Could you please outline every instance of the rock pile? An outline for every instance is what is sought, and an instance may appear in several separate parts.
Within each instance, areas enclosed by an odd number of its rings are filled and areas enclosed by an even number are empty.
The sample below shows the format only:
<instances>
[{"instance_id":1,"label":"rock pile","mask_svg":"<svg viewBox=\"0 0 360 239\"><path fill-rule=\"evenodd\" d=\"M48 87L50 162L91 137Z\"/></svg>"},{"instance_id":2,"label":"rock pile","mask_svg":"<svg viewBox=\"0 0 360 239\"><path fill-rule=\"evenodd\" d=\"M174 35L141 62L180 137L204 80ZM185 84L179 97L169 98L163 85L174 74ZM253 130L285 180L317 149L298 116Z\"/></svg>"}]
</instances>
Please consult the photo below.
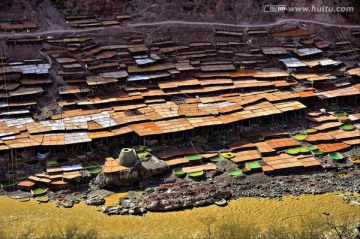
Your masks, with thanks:
<instances>
[{"instance_id":1,"label":"rock pile","mask_svg":"<svg viewBox=\"0 0 360 239\"><path fill-rule=\"evenodd\" d=\"M91 196L88 200L85 200L85 203L88 205L96 206L105 204L105 200L103 196L99 195L95 195Z\"/></svg>"},{"instance_id":2,"label":"rock pile","mask_svg":"<svg viewBox=\"0 0 360 239\"><path fill-rule=\"evenodd\" d=\"M103 206L102 209L102 213L106 214L110 216L111 215L143 215L147 213L146 209L138 207L127 208L123 208L115 206L108 206L110 207Z\"/></svg>"},{"instance_id":3,"label":"rock pile","mask_svg":"<svg viewBox=\"0 0 360 239\"><path fill-rule=\"evenodd\" d=\"M64 199L64 200L57 202L56 205L57 207L72 208L76 202L73 200L68 199Z\"/></svg>"},{"instance_id":4,"label":"rock pile","mask_svg":"<svg viewBox=\"0 0 360 239\"><path fill-rule=\"evenodd\" d=\"M323 194L323 193L340 191L347 192L360 192L360 175L358 171L354 171L352 172L349 170L348 176L344 177L340 176L336 173L320 173L300 175L282 176L273 177L256 183L245 180L240 183L232 183L231 186L233 198L246 197L261 197L278 198L284 195L289 195L298 196L302 194Z\"/></svg>"},{"instance_id":5,"label":"rock pile","mask_svg":"<svg viewBox=\"0 0 360 239\"><path fill-rule=\"evenodd\" d=\"M138 198L134 200L127 205L124 205L125 208L134 204L141 208L144 208L149 211L167 211L200 206L212 204L222 199L227 199L231 198L231 189L226 187L220 187L219 185L209 182L197 182L189 180L185 180L179 183L168 184L162 185L152 190L147 190Z\"/></svg>"}]
</instances>

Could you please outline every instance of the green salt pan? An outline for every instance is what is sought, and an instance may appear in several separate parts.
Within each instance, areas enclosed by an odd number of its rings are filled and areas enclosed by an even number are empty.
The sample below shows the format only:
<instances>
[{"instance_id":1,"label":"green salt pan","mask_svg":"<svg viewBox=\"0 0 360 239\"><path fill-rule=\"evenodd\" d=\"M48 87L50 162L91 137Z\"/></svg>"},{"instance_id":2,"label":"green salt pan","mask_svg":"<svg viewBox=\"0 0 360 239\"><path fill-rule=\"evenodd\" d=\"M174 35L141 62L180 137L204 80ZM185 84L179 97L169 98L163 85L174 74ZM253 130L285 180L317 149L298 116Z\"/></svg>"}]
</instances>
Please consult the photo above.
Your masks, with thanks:
<instances>
[{"instance_id":1,"label":"green salt pan","mask_svg":"<svg viewBox=\"0 0 360 239\"><path fill-rule=\"evenodd\" d=\"M342 116L346 116L346 113L344 112L335 112L335 116L339 117Z\"/></svg>"},{"instance_id":2,"label":"green salt pan","mask_svg":"<svg viewBox=\"0 0 360 239\"><path fill-rule=\"evenodd\" d=\"M190 161L200 160L204 157L201 155L188 155L190 156L185 156L185 158L186 158Z\"/></svg>"},{"instance_id":3,"label":"green salt pan","mask_svg":"<svg viewBox=\"0 0 360 239\"><path fill-rule=\"evenodd\" d=\"M261 168L261 166L258 162L254 161L249 161L251 162L247 162L246 165L251 169L257 169Z\"/></svg>"},{"instance_id":4,"label":"green salt pan","mask_svg":"<svg viewBox=\"0 0 360 239\"><path fill-rule=\"evenodd\" d=\"M16 185L18 183L16 181L8 180L3 180L5 181L1 181L0 184L4 186L5 187L11 187Z\"/></svg>"},{"instance_id":5,"label":"green salt pan","mask_svg":"<svg viewBox=\"0 0 360 239\"><path fill-rule=\"evenodd\" d=\"M342 154L335 152L331 152L333 153L329 153L329 156L333 159L337 161L339 161L345 158L341 155Z\"/></svg>"},{"instance_id":6,"label":"green salt pan","mask_svg":"<svg viewBox=\"0 0 360 239\"><path fill-rule=\"evenodd\" d=\"M183 175L187 173L182 169L176 169L178 170L174 170L174 173L177 175Z\"/></svg>"},{"instance_id":7,"label":"green salt pan","mask_svg":"<svg viewBox=\"0 0 360 239\"><path fill-rule=\"evenodd\" d=\"M138 152L136 153L138 157L144 157L148 155L149 153L145 151L140 151L142 152Z\"/></svg>"},{"instance_id":8,"label":"green salt pan","mask_svg":"<svg viewBox=\"0 0 360 239\"><path fill-rule=\"evenodd\" d=\"M43 188L37 188L33 190L31 190L32 194L36 196L37 195L41 195L46 193L47 191L47 189Z\"/></svg>"},{"instance_id":9,"label":"green salt pan","mask_svg":"<svg viewBox=\"0 0 360 239\"><path fill-rule=\"evenodd\" d=\"M285 151L287 154L291 155L295 155L299 153L299 150L296 148L291 148L293 149L289 149Z\"/></svg>"},{"instance_id":10,"label":"green salt pan","mask_svg":"<svg viewBox=\"0 0 360 239\"><path fill-rule=\"evenodd\" d=\"M344 130L345 131L350 131L355 129L355 126L349 124L345 124L341 126L340 125L340 129Z\"/></svg>"},{"instance_id":11,"label":"green salt pan","mask_svg":"<svg viewBox=\"0 0 360 239\"><path fill-rule=\"evenodd\" d=\"M39 202L45 203L49 201L49 197L47 196L40 196L36 197L36 200Z\"/></svg>"},{"instance_id":12,"label":"green salt pan","mask_svg":"<svg viewBox=\"0 0 360 239\"><path fill-rule=\"evenodd\" d=\"M48 202L49 201L49 197L47 196L38 196L40 197L36 197L36 201L41 202Z\"/></svg>"},{"instance_id":13,"label":"green salt pan","mask_svg":"<svg viewBox=\"0 0 360 239\"><path fill-rule=\"evenodd\" d=\"M305 147L299 147L297 148L300 153L308 153L309 151L309 149Z\"/></svg>"},{"instance_id":14,"label":"green salt pan","mask_svg":"<svg viewBox=\"0 0 360 239\"><path fill-rule=\"evenodd\" d=\"M311 145L307 147L308 149L312 151L313 150L319 149L318 148L318 147L314 145Z\"/></svg>"},{"instance_id":15,"label":"green salt pan","mask_svg":"<svg viewBox=\"0 0 360 239\"><path fill-rule=\"evenodd\" d=\"M348 117L345 115L343 116L339 116L337 117L339 121L343 121L341 122L346 121L348 120Z\"/></svg>"},{"instance_id":16,"label":"green salt pan","mask_svg":"<svg viewBox=\"0 0 360 239\"><path fill-rule=\"evenodd\" d=\"M97 167L93 168L90 168L86 169L88 173L89 172L91 174L97 174L101 172L102 171L102 167Z\"/></svg>"},{"instance_id":17,"label":"green salt pan","mask_svg":"<svg viewBox=\"0 0 360 239\"><path fill-rule=\"evenodd\" d=\"M47 161L46 164L48 166L54 166L58 165L58 162L55 160L49 160L51 161Z\"/></svg>"},{"instance_id":18,"label":"green salt pan","mask_svg":"<svg viewBox=\"0 0 360 239\"><path fill-rule=\"evenodd\" d=\"M197 172L189 173L189 177L201 177L204 173L204 171L201 171Z\"/></svg>"},{"instance_id":19,"label":"green salt pan","mask_svg":"<svg viewBox=\"0 0 360 239\"><path fill-rule=\"evenodd\" d=\"M223 158L218 155L213 157L212 157L209 159L213 162L218 162L223 160Z\"/></svg>"},{"instance_id":20,"label":"green salt pan","mask_svg":"<svg viewBox=\"0 0 360 239\"><path fill-rule=\"evenodd\" d=\"M324 154L324 151L323 151L319 149L314 149L316 150L312 150L312 153L316 155L319 155Z\"/></svg>"},{"instance_id":21,"label":"green salt pan","mask_svg":"<svg viewBox=\"0 0 360 239\"><path fill-rule=\"evenodd\" d=\"M237 176L242 174L242 171L237 170L235 171L229 172L228 175L231 176Z\"/></svg>"},{"instance_id":22,"label":"green salt pan","mask_svg":"<svg viewBox=\"0 0 360 239\"><path fill-rule=\"evenodd\" d=\"M304 134L297 134L293 136L293 138L300 141L305 140L308 136Z\"/></svg>"},{"instance_id":23,"label":"green salt pan","mask_svg":"<svg viewBox=\"0 0 360 239\"><path fill-rule=\"evenodd\" d=\"M311 129L306 129L305 132L306 134L310 134L315 133L318 131L315 129L309 128Z\"/></svg>"}]
</instances>

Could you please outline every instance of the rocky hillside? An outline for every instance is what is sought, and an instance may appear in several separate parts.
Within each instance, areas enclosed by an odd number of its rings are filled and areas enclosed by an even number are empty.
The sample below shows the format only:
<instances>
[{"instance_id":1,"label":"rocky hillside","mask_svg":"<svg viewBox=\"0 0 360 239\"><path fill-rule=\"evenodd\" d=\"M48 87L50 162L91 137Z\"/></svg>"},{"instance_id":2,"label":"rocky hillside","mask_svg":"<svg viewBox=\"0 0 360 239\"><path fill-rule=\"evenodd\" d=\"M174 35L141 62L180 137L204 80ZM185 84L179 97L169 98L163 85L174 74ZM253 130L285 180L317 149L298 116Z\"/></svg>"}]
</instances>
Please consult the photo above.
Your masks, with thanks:
<instances>
[{"instance_id":1,"label":"rocky hillside","mask_svg":"<svg viewBox=\"0 0 360 239\"><path fill-rule=\"evenodd\" d=\"M145 21L149 22L154 21L172 20L203 21L230 22L266 22L273 21L280 18L301 18L327 21L346 22L360 22L359 12L360 6L360 1L356 0L287 0L283 1L273 0L244 0L240 1L236 0L185 0L181 1L175 0L79 0L75 1L71 0L51 0L56 7L66 14L86 14L104 17L111 17L117 14L128 14L137 15L137 21ZM264 5L275 5L282 4L289 6L349 6L354 7L355 11L351 13L265 13L261 11Z\"/></svg>"},{"instance_id":2,"label":"rocky hillside","mask_svg":"<svg viewBox=\"0 0 360 239\"><path fill-rule=\"evenodd\" d=\"M129 14L136 17L132 21L141 22L149 22L171 20L202 21L207 22L248 23L261 23L272 22L277 19L286 18L298 18L318 20L330 22L343 22L360 23L360 1L356 0L285 0L283 1L275 0L181 0L89 0L3 0L0 3L1 10L0 15L0 21L30 19L42 25L50 23L57 26L48 26L51 28L58 28L66 26L66 25L58 11L64 15L89 15L101 18L112 18L116 15L121 14ZM263 12L262 10L264 5L276 5L281 4L288 6L309 6L354 7L354 12L346 13L303 13L275 13Z\"/></svg>"}]
</instances>

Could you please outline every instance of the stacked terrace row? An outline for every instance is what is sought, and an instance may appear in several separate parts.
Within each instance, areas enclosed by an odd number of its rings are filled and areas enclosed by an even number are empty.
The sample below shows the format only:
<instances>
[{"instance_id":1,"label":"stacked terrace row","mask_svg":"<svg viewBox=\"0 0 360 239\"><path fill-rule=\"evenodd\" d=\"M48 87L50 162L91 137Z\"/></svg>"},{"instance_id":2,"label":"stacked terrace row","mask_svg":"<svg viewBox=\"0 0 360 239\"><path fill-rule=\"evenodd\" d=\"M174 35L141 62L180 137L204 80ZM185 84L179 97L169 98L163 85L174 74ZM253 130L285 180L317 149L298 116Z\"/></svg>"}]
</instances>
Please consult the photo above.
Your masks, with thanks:
<instances>
[{"instance_id":1,"label":"stacked terrace row","mask_svg":"<svg viewBox=\"0 0 360 239\"><path fill-rule=\"evenodd\" d=\"M34 31L38 29L38 27L36 23L29 21L11 21L7 22L0 22L0 31L11 32L28 31Z\"/></svg>"},{"instance_id":2,"label":"stacked terrace row","mask_svg":"<svg viewBox=\"0 0 360 239\"><path fill-rule=\"evenodd\" d=\"M70 27L81 28L91 28L96 27L111 26L118 25L123 21L131 19L131 15L120 15L116 16L116 19L108 19L100 20L102 19L97 19L94 17L85 15L83 16L65 16L66 21Z\"/></svg>"},{"instance_id":3,"label":"stacked terrace row","mask_svg":"<svg viewBox=\"0 0 360 239\"><path fill-rule=\"evenodd\" d=\"M329 46L323 46L324 42L314 41L310 30L297 29L268 36L266 32L259 30L246 34L258 37L285 37L289 38L307 36L300 47L293 49L290 43L258 49L245 48L245 39L238 40L245 34L229 32L215 32L220 37L215 44L208 42L194 42L187 44L178 44L170 39L156 42L146 46L141 38L132 38L125 36L120 43L99 44L94 42L90 36L42 39L52 47L42 50L50 59L57 78L59 100L58 104L62 109L61 114L53 115L50 120L36 122L30 117L13 117L1 119L3 125L1 143L3 149L22 148L41 145L50 146L86 143L92 140L131 134L141 141L155 136L178 137L187 137L200 130L219 130L240 125L262 117L272 119L281 118L288 112L295 112L306 108L305 104L298 102L310 98L332 98L347 96L358 96L360 92L359 86L356 82L359 75L359 68L349 68L344 66L342 62L331 59L326 55ZM21 85L8 86L10 78L17 74L25 82L40 82L29 77L42 73L42 64L34 64L28 69L26 64L12 65L6 62L2 69L6 82L5 96L10 100L3 105L9 109L17 99L12 99L9 91L15 90ZM42 92L27 88L20 91L21 96ZM303 69L295 71L299 63ZM260 66L265 63L269 63L270 67ZM253 68L254 60L259 66Z\"/></svg>"},{"instance_id":4,"label":"stacked terrace row","mask_svg":"<svg viewBox=\"0 0 360 239\"><path fill-rule=\"evenodd\" d=\"M15 62L7 62L7 58L3 56L2 65L0 69L0 117L28 117L30 120L30 111L37 103L35 98L43 93L44 91L43 87L45 87L53 82L49 74L50 64L43 59L34 59Z\"/></svg>"},{"instance_id":5,"label":"stacked terrace row","mask_svg":"<svg viewBox=\"0 0 360 239\"><path fill-rule=\"evenodd\" d=\"M339 122L339 117L335 116L336 112L329 112L326 114L319 112L308 112L308 119L312 128L304 131L305 133L303 138L299 138L295 135L290 136L288 132L281 131L255 130L237 135L239 139L231 140L227 145L228 149L221 150L232 153L222 153L213 151L207 152L202 148L198 146L188 146L180 148L174 145L167 148L162 149L157 152L156 156L164 160L167 165L175 169L181 168L187 173L204 170L205 171L214 170L215 166L208 163L209 162L215 163L224 159L228 158L235 163L246 173L246 165L255 162L260 166L263 172L268 173L284 172L290 170L307 169L322 166L326 167L328 163L334 161L324 156L328 154L344 152L354 146L360 145L360 113L349 115L347 123ZM207 142L202 143L207 148ZM297 152L293 153L294 148Z\"/></svg>"}]
</instances>

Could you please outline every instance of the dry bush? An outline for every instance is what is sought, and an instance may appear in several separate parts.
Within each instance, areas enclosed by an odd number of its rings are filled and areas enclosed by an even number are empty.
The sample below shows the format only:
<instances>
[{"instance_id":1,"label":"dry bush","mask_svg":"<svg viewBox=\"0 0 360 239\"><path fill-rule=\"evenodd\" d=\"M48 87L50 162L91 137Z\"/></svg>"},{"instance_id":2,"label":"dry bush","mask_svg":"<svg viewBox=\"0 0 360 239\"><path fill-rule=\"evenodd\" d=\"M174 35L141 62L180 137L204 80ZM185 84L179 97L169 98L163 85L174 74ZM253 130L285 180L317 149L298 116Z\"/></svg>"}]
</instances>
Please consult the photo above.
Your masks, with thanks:
<instances>
[{"instance_id":1,"label":"dry bush","mask_svg":"<svg viewBox=\"0 0 360 239\"><path fill-rule=\"evenodd\" d=\"M297 229L291 225L271 225L265 229L251 223L243 224L240 221L236 216L229 216L224 220L219 222L212 218L203 218L201 221L205 229L203 239L220 239L224 238L241 239L288 239L352 239L359 238L360 234L355 227L358 224L359 218L351 218L345 215L344 216L338 215L334 216L326 215L316 215L312 214L310 215L302 216L300 226L296 227Z\"/></svg>"},{"instance_id":2,"label":"dry bush","mask_svg":"<svg viewBox=\"0 0 360 239\"><path fill-rule=\"evenodd\" d=\"M100 238L100 234L99 233L96 229L92 228L81 228L83 227L77 224L70 224L64 227L59 227L58 233L54 233L54 230L47 230L47 232L43 235L41 236L45 239L45 238L52 239L95 239Z\"/></svg>"}]
</instances>

